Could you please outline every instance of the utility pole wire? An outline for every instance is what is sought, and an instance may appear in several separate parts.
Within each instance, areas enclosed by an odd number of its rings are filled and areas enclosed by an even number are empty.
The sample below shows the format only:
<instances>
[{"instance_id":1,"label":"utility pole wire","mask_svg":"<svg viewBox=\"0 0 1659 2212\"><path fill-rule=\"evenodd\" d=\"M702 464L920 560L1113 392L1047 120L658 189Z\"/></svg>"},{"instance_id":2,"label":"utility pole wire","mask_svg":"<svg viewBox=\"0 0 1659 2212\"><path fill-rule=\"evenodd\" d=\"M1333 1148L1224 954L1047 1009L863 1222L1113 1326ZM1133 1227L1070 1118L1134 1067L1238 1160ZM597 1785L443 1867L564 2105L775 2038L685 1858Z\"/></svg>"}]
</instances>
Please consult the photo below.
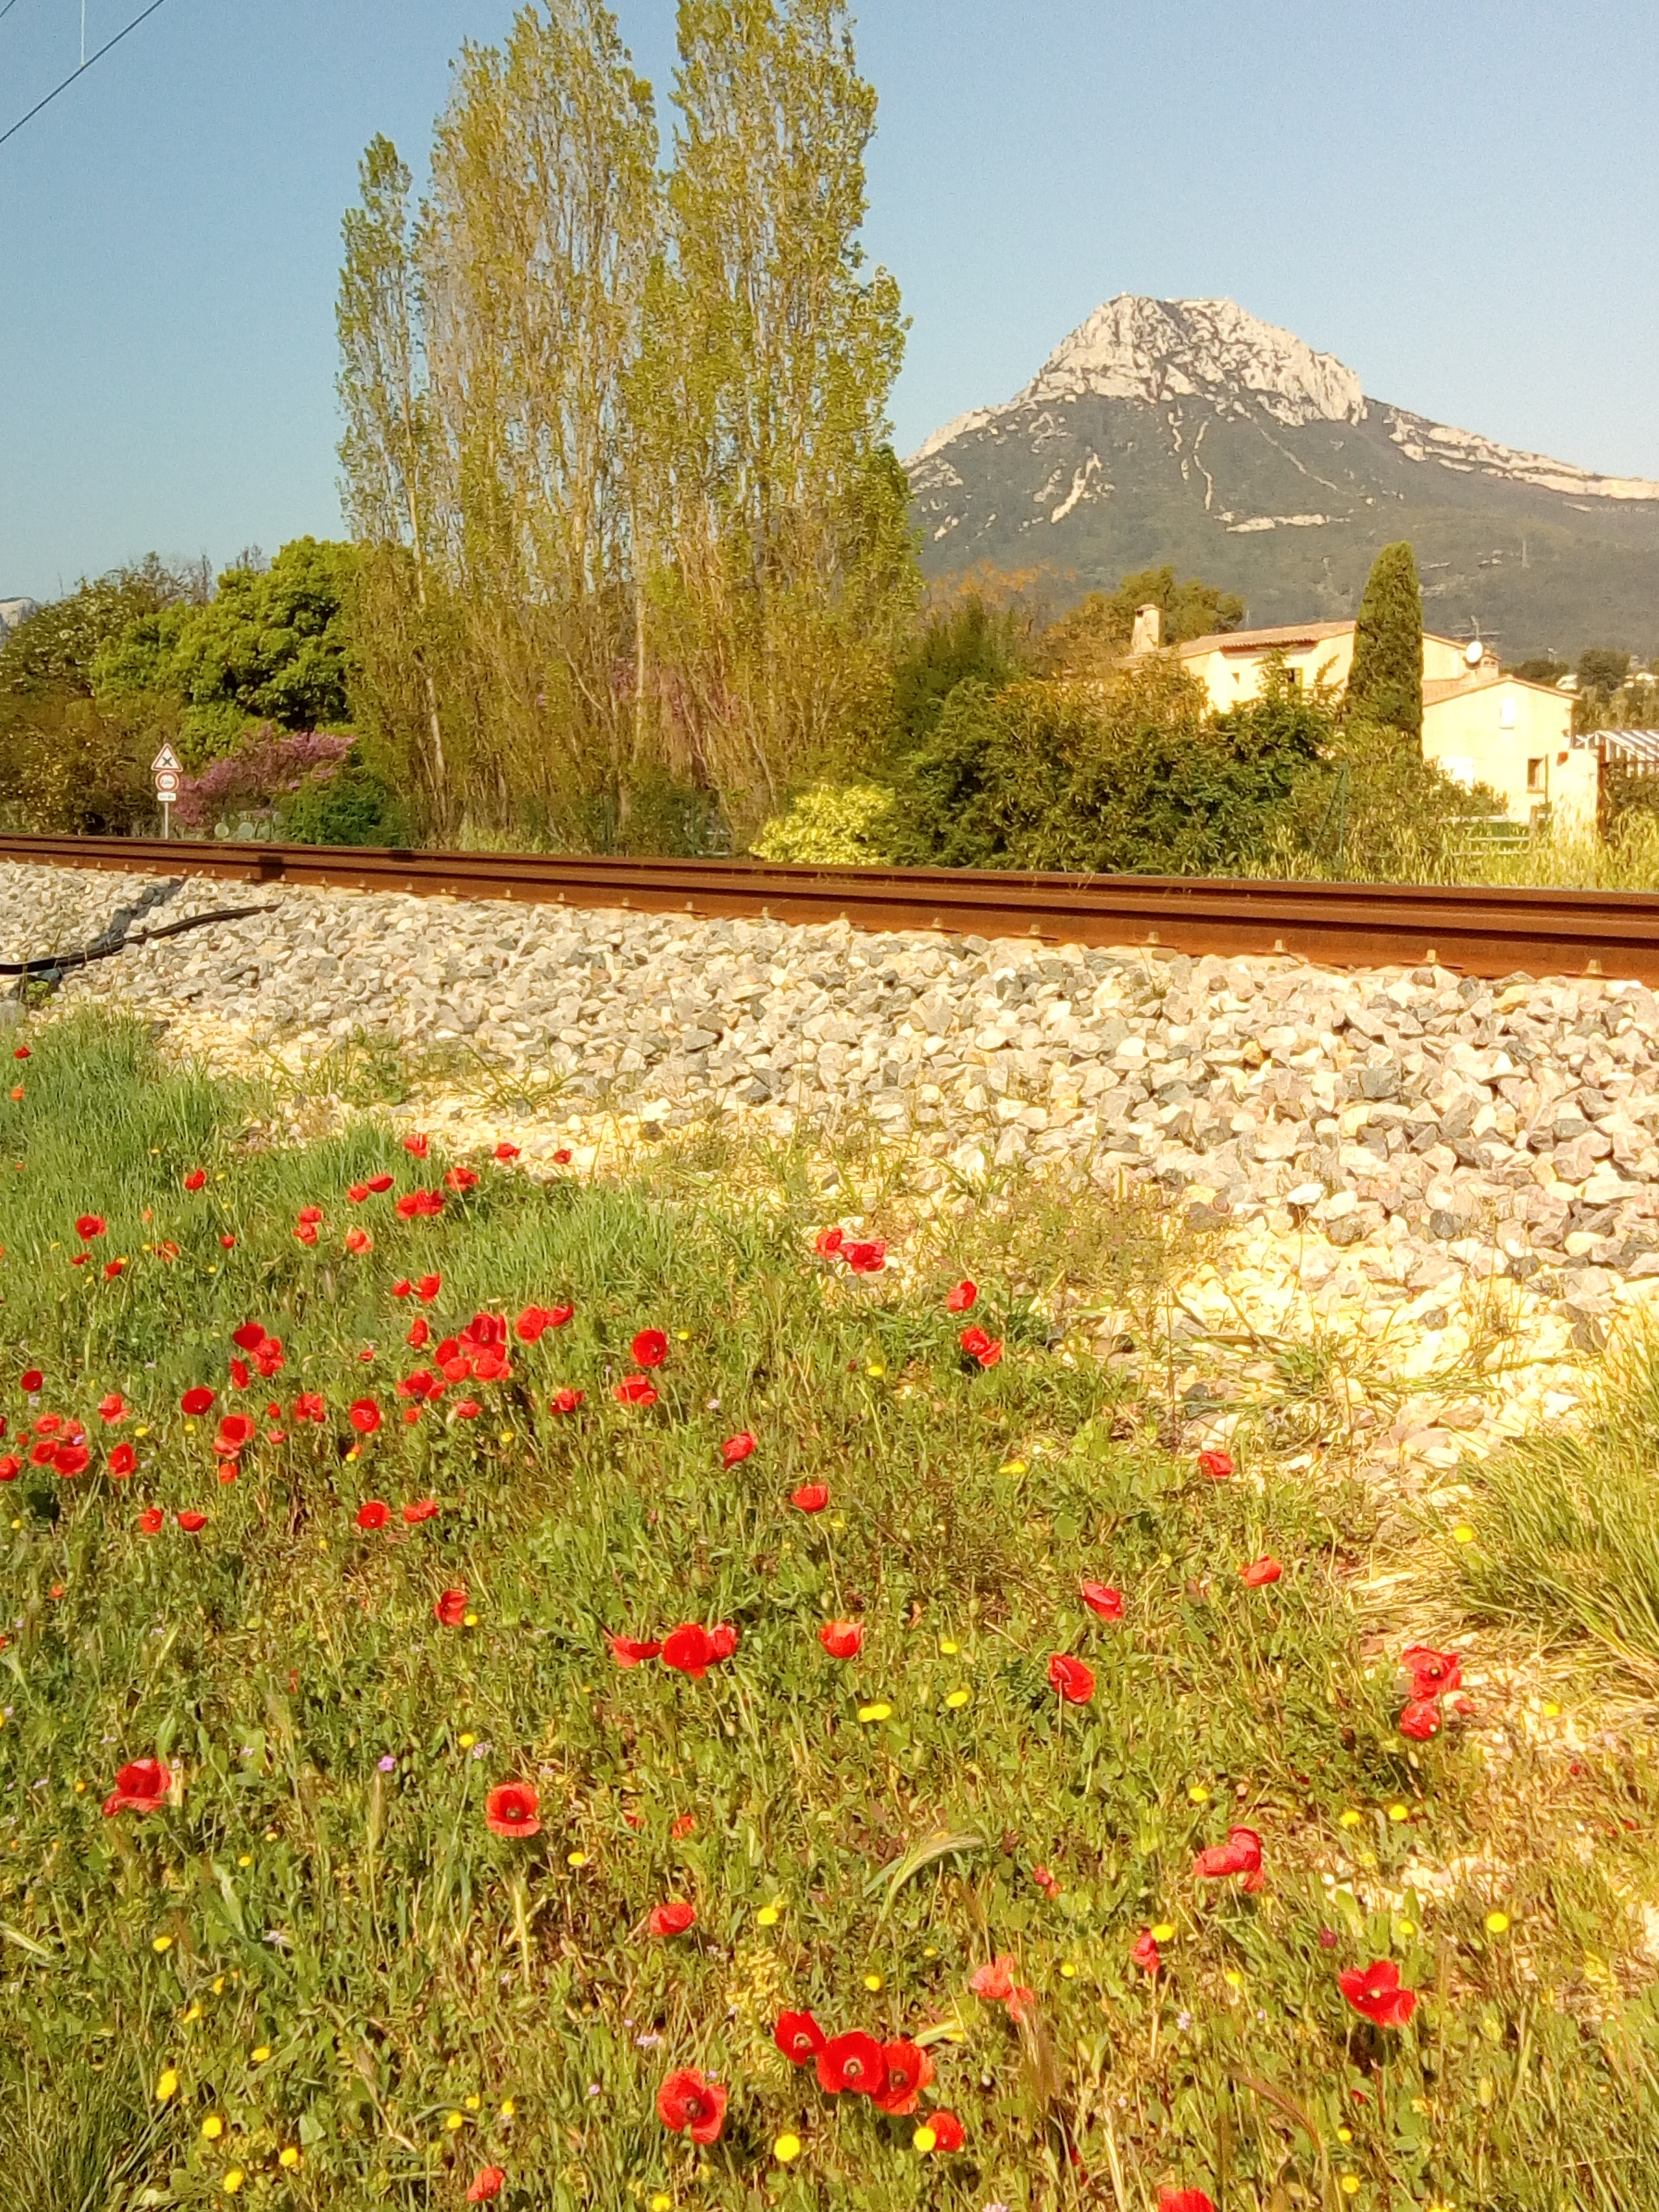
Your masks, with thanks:
<instances>
[{"instance_id":1,"label":"utility pole wire","mask_svg":"<svg viewBox=\"0 0 1659 2212\"><path fill-rule=\"evenodd\" d=\"M18 132L83 73L120 42L164 4L164 0L150 0L150 4L91 56L87 58L77 69L58 84L33 107L0 135L0 147ZM8 0L7 13L16 0Z\"/></svg>"},{"instance_id":2,"label":"utility pole wire","mask_svg":"<svg viewBox=\"0 0 1659 2212\"><path fill-rule=\"evenodd\" d=\"M5 0L5 5L0 8L0 20L3 20L4 16L11 12L12 8L17 4L17 0Z\"/></svg>"}]
</instances>

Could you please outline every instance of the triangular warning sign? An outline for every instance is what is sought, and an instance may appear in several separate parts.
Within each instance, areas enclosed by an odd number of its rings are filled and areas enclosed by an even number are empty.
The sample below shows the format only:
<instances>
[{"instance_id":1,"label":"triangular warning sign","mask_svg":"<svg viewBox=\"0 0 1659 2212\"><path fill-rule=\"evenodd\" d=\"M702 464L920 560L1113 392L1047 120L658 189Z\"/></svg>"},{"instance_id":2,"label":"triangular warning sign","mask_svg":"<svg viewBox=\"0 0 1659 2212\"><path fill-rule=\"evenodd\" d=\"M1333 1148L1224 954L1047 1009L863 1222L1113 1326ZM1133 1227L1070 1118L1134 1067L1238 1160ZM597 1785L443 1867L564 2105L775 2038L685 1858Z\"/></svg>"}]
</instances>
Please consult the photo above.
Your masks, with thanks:
<instances>
[{"instance_id":1,"label":"triangular warning sign","mask_svg":"<svg viewBox=\"0 0 1659 2212\"><path fill-rule=\"evenodd\" d=\"M178 773L181 771L182 763L170 744L164 744L151 764L153 773L167 772Z\"/></svg>"}]
</instances>

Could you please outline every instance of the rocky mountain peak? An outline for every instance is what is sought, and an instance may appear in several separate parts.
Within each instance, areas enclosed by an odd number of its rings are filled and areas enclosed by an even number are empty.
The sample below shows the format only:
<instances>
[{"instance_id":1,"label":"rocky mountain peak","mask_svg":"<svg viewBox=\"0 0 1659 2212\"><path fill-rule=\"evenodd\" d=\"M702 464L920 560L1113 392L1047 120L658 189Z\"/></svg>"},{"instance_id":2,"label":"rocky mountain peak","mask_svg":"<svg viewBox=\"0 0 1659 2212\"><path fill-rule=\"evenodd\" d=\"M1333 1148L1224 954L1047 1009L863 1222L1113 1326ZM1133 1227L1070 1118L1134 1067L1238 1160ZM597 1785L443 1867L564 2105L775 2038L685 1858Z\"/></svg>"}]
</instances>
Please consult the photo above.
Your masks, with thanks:
<instances>
[{"instance_id":1,"label":"rocky mountain peak","mask_svg":"<svg viewBox=\"0 0 1659 2212\"><path fill-rule=\"evenodd\" d=\"M1163 301L1123 294L1101 306L1056 348L1018 401L1027 403L1076 398L1086 393L1158 404L1174 398L1201 398L1223 411L1242 413L1255 407L1288 426L1319 421L1359 422L1367 409L1358 377L1333 356L1316 351L1291 332L1260 320L1228 299Z\"/></svg>"}]
</instances>

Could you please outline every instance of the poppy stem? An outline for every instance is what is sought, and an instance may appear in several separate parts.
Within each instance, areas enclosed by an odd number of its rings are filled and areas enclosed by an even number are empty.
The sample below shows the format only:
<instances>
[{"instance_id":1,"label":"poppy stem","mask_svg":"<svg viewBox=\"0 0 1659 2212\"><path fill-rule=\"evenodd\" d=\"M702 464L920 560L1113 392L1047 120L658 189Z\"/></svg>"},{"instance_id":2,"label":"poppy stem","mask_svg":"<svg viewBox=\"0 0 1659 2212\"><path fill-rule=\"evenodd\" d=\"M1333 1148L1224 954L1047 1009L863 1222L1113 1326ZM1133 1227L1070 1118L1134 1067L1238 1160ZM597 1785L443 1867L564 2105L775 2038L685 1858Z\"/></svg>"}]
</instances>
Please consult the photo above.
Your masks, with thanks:
<instances>
[{"instance_id":1,"label":"poppy stem","mask_svg":"<svg viewBox=\"0 0 1659 2212\"><path fill-rule=\"evenodd\" d=\"M514 1881L513 1896L515 1929L520 1953L522 1978L526 1990L530 1989L532 1979L532 1968L526 1893L525 1882L521 1875Z\"/></svg>"}]
</instances>

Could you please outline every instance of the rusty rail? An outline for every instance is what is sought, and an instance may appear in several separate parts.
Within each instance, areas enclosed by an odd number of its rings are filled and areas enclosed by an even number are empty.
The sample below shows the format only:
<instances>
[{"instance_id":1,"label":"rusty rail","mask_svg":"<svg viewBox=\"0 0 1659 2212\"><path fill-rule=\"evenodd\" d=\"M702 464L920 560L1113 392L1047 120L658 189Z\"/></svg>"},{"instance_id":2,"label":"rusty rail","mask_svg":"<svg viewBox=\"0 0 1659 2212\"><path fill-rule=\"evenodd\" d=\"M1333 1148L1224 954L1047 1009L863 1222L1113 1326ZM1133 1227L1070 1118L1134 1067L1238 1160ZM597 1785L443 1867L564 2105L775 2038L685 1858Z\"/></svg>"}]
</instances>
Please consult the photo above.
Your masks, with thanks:
<instances>
[{"instance_id":1,"label":"rusty rail","mask_svg":"<svg viewBox=\"0 0 1659 2212\"><path fill-rule=\"evenodd\" d=\"M1438 964L1478 975L1580 974L1659 982L1659 894L1275 882L1193 878L1083 877L1004 872L787 866L751 860L690 860L411 851L173 840L0 835L0 860L164 875L196 874L254 884L339 888L770 920L793 924L843 920L862 930L918 929L1102 945L1153 946L1198 954L1281 954L1338 966Z\"/></svg>"}]
</instances>

